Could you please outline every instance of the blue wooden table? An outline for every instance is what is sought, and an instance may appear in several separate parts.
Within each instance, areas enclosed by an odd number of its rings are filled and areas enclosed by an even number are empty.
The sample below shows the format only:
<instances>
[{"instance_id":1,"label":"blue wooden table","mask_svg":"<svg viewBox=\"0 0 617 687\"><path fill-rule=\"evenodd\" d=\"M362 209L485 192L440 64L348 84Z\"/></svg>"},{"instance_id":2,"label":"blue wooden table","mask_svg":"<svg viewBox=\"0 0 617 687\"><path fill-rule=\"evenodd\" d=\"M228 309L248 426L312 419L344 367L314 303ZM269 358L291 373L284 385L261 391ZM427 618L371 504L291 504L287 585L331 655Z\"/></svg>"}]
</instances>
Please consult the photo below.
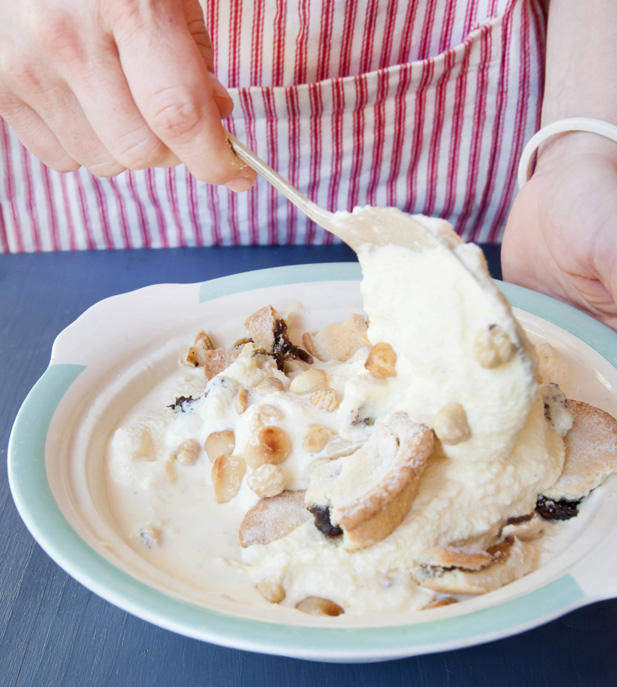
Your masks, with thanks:
<instances>
[{"instance_id":1,"label":"blue wooden table","mask_svg":"<svg viewBox=\"0 0 617 687\"><path fill-rule=\"evenodd\" d=\"M4 468L0 474L0 685L20 687L190 687L194 685L270 687L401 686L585 686L617 685L617 601L602 602L579 610L542 627L514 637L463 650L376 664L337 665L258 655L215 646L173 634L130 615L100 599L69 577L40 549L22 523L13 504ZM291 264L355 260L355 256L345 247L232 248L97 252L0 256L0 457L4 462L10 430L19 406L48 363L51 346L56 335L88 307L103 298L154 283L170 282L191 283L248 270ZM486 250L494 277L499 275L498 248Z\"/></svg>"}]
</instances>

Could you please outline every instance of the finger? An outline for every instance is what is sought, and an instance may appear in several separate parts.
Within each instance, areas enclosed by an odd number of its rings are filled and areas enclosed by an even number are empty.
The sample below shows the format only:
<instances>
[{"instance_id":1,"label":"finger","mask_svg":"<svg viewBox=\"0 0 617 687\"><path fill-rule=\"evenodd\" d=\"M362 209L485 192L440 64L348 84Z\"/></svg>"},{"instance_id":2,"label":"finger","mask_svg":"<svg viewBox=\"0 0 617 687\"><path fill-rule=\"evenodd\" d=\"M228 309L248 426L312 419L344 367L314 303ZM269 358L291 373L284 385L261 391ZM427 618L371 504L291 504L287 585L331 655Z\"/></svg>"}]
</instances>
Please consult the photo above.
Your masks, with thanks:
<instances>
[{"instance_id":1,"label":"finger","mask_svg":"<svg viewBox=\"0 0 617 687\"><path fill-rule=\"evenodd\" d=\"M205 23L202 7L198 0L183 0L184 15L188 31L193 39L211 76L213 88L213 95L221 118L225 118L232 114L234 103L228 92L223 85L214 75L214 50Z\"/></svg>"},{"instance_id":2,"label":"finger","mask_svg":"<svg viewBox=\"0 0 617 687\"><path fill-rule=\"evenodd\" d=\"M69 156L96 176L109 177L124 171L125 167L116 160L103 144L88 121L80 105L73 94L63 88L57 88L54 92L48 91L28 100L28 104L36 110L47 125L56 136L64 149Z\"/></svg>"},{"instance_id":3,"label":"finger","mask_svg":"<svg viewBox=\"0 0 617 687\"><path fill-rule=\"evenodd\" d=\"M137 108L120 65L118 54L112 41L108 40L99 44L89 59L80 65L75 65L65 75L68 85L77 99L92 130L113 159L124 168L135 169L144 169L150 167L169 167L179 164L177 156L154 134Z\"/></svg>"},{"instance_id":4,"label":"finger","mask_svg":"<svg viewBox=\"0 0 617 687\"><path fill-rule=\"evenodd\" d=\"M164 20L137 27L124 25L116 35L121 63L134 98L147 123L154 132L186 165L193 175L205 182L216 184L226 184L236 179L235 190L247 190L255 180L255 172L237 158L229 146L214 96L213 80L186 26L183 15L166 14ZM152 70L153 62L158 66Z\"/></svg>"},{"instance_id":5,"label":"finger","mask_svg":"<svg viewBox=\"0 0 617 687\"><path fill-rule=\"evenodd\" d=\"M77 170L80 165L68 155L53 132L37 113L24 103L6 94L0 93L0 114L27 149L45 165L58 172L67 172Z\"/></svg>"},{"instance_id":6,"label":"finger","mask_svg":"<svg viewBox=\"0 0 617 687\"><path fill-rule=\"evenodd\" d=\"M23 103L36 113L56 137L66 154L76 162L99 176L110 176L123 171L124 167L117 162L101 142L91 127L74 95L68 86L57 73L46 73L45 66L40 64L30 65L27 61L23 61L20 66L4 73L4 87L14 98Z\"/></svg>"}]
</instances>

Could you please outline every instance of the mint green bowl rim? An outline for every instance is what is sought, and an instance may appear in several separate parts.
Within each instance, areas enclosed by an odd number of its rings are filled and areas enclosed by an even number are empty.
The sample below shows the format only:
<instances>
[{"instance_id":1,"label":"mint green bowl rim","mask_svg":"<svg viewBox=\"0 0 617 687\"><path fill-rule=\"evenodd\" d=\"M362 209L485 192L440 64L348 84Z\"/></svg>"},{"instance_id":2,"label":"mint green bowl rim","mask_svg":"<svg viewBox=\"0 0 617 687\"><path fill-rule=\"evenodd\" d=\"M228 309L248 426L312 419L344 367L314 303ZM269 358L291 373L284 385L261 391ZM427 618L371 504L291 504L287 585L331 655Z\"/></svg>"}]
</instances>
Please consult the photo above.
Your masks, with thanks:
<instances>
[{"instance_id":1,"label":"mint green bowl rim","mask_svg":"<svg viewBox=\"0 0 617 687\"><path fill-rule=\"evenodd\" d=\"M71 527L54 500L45 470L45 445L47 433L56 408L71 384L85 368L79 365L51 364L27 396L16 418L9 442L8 469L11 492L21 517L35 539L51 558L69 574L93 592L115 605L145 620L183 635L225 646L257 652L324 661L359 662L382 660L468 646L510 635L539 625L589 602L572 576L567 574L531 592L492 607L451 617L414 623L394 622L386 627L317 627L290 625L246 618L201 607L158 591L117 568L92 549ZM361 273L358 263L320 263L269 268L227 276L199 284L199 303L236 293L273 286L324 281L360 281ZM589 316L565 304L543 295L514 285L496 282L513 306L544 319L566 330L593 348L613 365L617 367L617 334Z\"/></svg>"}]
</instances>

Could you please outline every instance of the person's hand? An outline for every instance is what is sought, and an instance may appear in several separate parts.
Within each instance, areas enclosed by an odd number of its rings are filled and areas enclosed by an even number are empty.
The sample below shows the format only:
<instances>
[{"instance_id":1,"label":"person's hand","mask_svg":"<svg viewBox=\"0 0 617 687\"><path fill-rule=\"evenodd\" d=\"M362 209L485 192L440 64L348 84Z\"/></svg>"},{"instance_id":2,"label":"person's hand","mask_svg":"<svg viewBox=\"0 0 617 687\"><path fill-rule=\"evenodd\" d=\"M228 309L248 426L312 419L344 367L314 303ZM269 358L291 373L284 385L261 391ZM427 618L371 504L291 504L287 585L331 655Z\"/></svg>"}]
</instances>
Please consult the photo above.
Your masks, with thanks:
<instances>
[{"instance_id":1,"label":"person's hand","mask_svg":"<svg viewBox=\"0 0 617 687\"><path fill-rule=\"evenodd\" d=\"M509 217L502 245L502 263L504 279L570 303L592 315L612 328L617 328L617 144L594 134L570 133L549 139L540 152L535 173L516 198Z\"/></svg>"},{"instance_id":2,"label":"person's hand","mask_svg":"<svg viewBox=\"0 0 617 687\"><path fill-rule=\"evenodd\" d=\"M190 172L204 182L225 185L233 191L247 190L255 179L255 173L237 158L227 142L221 119L231 114L233 100L213 75L213 52L198 0L0 0L0 114L28 149L44 163L57 171L71 171L82 165L98 176L111 176L127 168L136 169L185 163Z\"/></svg>"}]
</instances>

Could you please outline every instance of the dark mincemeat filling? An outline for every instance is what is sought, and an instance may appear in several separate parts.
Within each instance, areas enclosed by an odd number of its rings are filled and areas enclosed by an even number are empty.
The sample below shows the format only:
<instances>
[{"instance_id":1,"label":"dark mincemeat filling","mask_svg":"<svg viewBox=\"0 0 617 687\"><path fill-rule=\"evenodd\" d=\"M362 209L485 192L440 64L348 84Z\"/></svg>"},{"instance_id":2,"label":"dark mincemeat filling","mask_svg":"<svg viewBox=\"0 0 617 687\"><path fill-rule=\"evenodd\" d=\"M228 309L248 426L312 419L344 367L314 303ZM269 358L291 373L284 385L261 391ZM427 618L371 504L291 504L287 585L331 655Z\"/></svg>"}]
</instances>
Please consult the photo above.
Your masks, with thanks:
<instances>
[{"instance_id":1,"label":"dark mincemeat filling","mask_svg":"<svg viewBox=\"0 0 617 687\"><path fill-rule=\"evenodd\" d=\"M283 372L284 361L288 359L298 359L309 364L313 363L313 358L309 353L293 344L290 340L287 333L287 325L284 320L280 319L276 321L273 332L274 336L273 353L278 368Z\"/></svg>"},{"instance_id":2,"label":"dark mincemeat filling","mask_svg":"<svg viewBox=\"0 0 617 687\"><path fill-rule=\"evenodd\" d=\"M333 525L330 519L330 508L314 505L313 505L307 508L313 515L315 519L315 524L318 530L322 532L326 537L331 538L341 535L343 531L339 526Z\"/></svg>"},{"instance_id":3,"label":"dark mincemeat filling","mask_svg":"<svg viewBox=\"0 0 617 687\"><path fill-rule=\"evenodd\" d=\"M543 518L549 520L559 520L561 521L570 519L578 515L578 506L581 500L571 501L566 499L555 501L544 496L540 495L537 500L535 511Z\"/></svg>"}]
</instances>

